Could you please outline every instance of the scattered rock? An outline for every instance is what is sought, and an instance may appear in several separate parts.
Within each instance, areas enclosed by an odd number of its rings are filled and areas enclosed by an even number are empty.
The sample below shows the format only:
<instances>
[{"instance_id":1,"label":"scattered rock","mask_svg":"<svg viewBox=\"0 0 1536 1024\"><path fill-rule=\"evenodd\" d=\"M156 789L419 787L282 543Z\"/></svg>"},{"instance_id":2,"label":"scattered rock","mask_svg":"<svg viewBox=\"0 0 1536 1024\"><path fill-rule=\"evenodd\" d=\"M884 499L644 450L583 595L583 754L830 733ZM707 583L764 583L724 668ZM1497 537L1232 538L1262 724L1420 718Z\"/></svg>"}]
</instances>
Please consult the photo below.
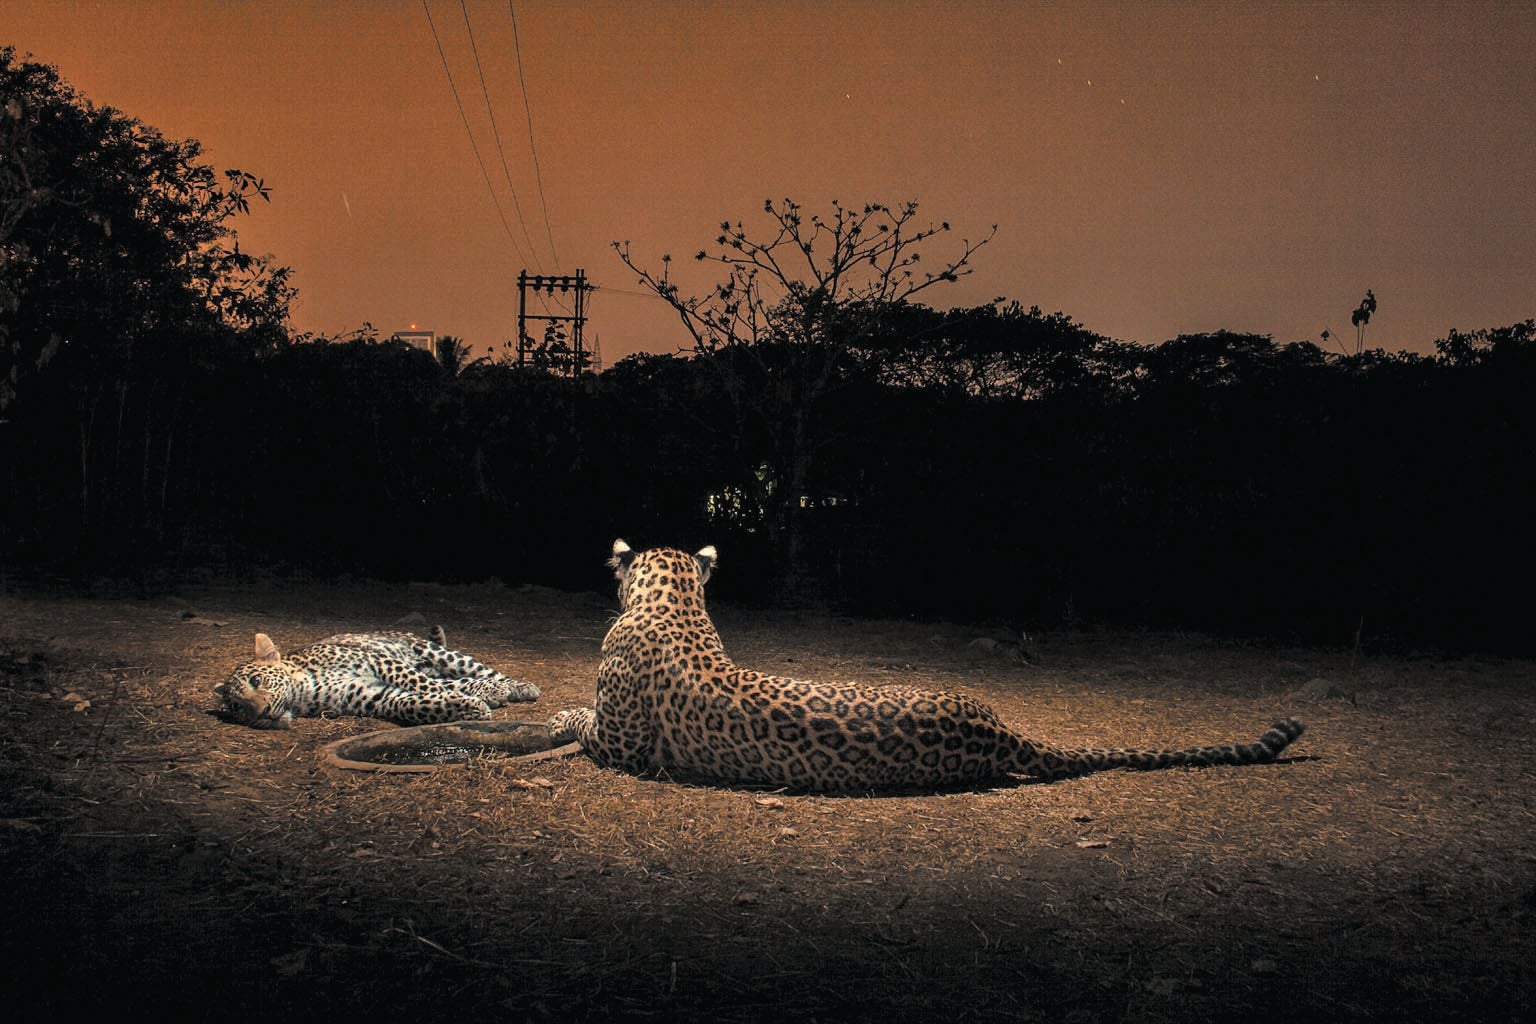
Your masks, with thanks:
<instances>
[{"instance_id":1,"label":"scattered rock","mask_svg":"<svg viewBox=\"0 0 1536 1024\"><path fill-rule=\"evenodd\" d=\"M1344 700L1354 704L1356 700L1354 692L1346 689L1323 677L1314 677L1302 686L1298 692L1300 696L1312 699L1327 700Z\"/></svg>"},{"instance_id":2,"label":"scattered rock","mask_svg":"<svg viewBox=\"0 0 1536 1024\"><path fill-rule=\"evenodd\" d=\"M1031 659L1020 643L983 636L972 640L965 646L966 654L974 659L993 658L1001 660L1010 660L1022 663L1029 663Z\"/></svg>"}]
</instances>

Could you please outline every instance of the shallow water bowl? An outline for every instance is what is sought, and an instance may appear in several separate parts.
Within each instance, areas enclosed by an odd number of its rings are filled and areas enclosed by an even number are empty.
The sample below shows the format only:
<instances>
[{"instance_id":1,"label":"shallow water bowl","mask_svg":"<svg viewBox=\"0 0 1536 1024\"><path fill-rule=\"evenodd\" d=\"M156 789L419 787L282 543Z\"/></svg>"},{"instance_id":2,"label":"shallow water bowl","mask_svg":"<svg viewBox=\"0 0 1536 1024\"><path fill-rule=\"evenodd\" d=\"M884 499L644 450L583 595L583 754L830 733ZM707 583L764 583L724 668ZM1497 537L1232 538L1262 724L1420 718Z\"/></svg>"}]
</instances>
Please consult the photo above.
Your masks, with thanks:
<instances>
[{"instance_id":1,"label":"shallow water bowl","mask_svg":"<svg viewBox=\"0 0 1536 1024\"><path fill-rule=\"evenodd\" d=\"M343 769L390 772L430 772L442 767L462 764L487 754L500 754L519 761L535 761L567 756L580 751L580 745L574 742L555 746L546 723L488 720L393 728L347 738L329 744L321 751L327 764Z\"/></svg>"}]
</instances>

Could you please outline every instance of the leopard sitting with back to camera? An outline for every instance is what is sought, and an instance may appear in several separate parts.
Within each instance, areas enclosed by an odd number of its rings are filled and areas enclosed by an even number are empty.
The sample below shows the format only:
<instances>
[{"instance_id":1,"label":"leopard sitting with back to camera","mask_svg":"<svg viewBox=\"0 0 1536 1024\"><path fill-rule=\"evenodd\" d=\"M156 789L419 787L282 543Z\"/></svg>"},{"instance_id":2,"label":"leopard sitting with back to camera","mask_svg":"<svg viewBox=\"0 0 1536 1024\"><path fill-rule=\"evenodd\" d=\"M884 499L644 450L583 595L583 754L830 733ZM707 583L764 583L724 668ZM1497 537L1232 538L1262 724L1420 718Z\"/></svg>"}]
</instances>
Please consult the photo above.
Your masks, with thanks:
<instances>
[{"instance_id":1,"label":"leopard sitting with back to camera","mask_svg":"<svg viewBox=\"0 0 1536 1024\"><path fill-rule=\"evenodd\" d=\"M736 666L727 655L705 607L703 587L719 561L712 545L692 555L674 548L637 552L618 539L609 562L618 580L621 612L603 642L594 706L557 712L548 723L554 744L575 740L600 764L635 774L668 772L727 782L827 791L941 787L981 782L1016 775L1047 781L1116 767L1143 770L1182 766L1244 765L1271 762L1305 730L1297 718L1281 719L1255 742L1180 749L1063 748L1029 739L1005 725L987 704L965 695L913 687L817 683L764 674Z\"/></svg>"},{"instance_id":2,"label":"leopard sitting with back to camera","mask_svg":"<svg viewBox=\"0 0 1536 1024\"><path fill-rule=\"evenodd\" d=\"M266 729L289 729L295 717L348 716L373 717L410 725L418 725L491 718L491 709L513 701L531 701L540 696L538 686L505 676L464 653L448 648L442 626L433 626L429 640L401 631L337 634L282 656L267 634L255 634L255 660L237 667L225 682L214 688L226 716L238 723Z\"/></svg>"}]
</instances>

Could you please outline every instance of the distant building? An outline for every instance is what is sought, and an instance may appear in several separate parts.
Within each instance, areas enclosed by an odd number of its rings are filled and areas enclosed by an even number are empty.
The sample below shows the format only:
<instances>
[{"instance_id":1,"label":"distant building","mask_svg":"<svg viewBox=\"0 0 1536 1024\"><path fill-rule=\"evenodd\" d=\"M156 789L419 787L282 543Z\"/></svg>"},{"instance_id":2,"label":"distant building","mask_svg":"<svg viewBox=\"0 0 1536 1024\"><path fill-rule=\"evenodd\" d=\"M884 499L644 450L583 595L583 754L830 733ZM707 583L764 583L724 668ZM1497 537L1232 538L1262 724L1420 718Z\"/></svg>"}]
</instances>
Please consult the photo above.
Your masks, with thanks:
<instances>
[{"instance_id":1,"label":"distant building","mask_svg":"<svg viewBox=\"0 0 1536 1024\"><path fill-rule=\"evenodd\" d=\"M435 359L439 358L437 339L434 331L409 330L396 332L391 335L390 340L401 342L423 350Z\"/></svg>"}]
</instances>

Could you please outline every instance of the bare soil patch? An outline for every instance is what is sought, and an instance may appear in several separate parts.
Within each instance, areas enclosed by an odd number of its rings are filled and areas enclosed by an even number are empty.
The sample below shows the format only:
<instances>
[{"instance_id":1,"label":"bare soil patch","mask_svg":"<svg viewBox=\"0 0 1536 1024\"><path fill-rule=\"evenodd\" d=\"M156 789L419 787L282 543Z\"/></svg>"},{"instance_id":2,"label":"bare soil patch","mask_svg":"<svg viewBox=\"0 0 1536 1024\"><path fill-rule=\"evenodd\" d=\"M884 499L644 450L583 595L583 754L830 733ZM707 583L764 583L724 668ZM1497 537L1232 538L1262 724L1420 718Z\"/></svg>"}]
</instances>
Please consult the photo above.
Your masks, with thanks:
<instances>
[{"instance_id":1,"label":"bare soil patch","mask_svg":"<svg viewBox=\"0 0 1536 1024\"><path fill-rule=\"evenodd\" d=\"M318 753L329 741L382 727L371 720L301 720L291 732L250 731L214 717L210 688L247 654L258 629L289 648L341 630L442 623L454 645L545 690L538 703L501 709L498 718L541 720L559 708L588 702L612 597L497 587L269 585L186 589L171 598L93 599L32 592L0 595L0 849L8 893L4 1001L22 1015L152 1008L161 1019L666 1020L907 1020L1194 1021L1246 1013L1334 1020L1528 1020L1536 988L1536 664L1514 660L1371 657L1162 635L1058 635L1031 638L1032 664L958 626L716 612L727 648L743 665L810 678L914 682L975 692L1026 733L1070 745L1182 745L1254 738L1274 719L1294 712L1309 724L1287 763L1245 768L1102 774L1047 785L1010 783L968 791L871 797L794 795L627 777L577 757L527 764L494 756L424 775L357 773L324 766Z\"/></svg>"}]
</instances>

